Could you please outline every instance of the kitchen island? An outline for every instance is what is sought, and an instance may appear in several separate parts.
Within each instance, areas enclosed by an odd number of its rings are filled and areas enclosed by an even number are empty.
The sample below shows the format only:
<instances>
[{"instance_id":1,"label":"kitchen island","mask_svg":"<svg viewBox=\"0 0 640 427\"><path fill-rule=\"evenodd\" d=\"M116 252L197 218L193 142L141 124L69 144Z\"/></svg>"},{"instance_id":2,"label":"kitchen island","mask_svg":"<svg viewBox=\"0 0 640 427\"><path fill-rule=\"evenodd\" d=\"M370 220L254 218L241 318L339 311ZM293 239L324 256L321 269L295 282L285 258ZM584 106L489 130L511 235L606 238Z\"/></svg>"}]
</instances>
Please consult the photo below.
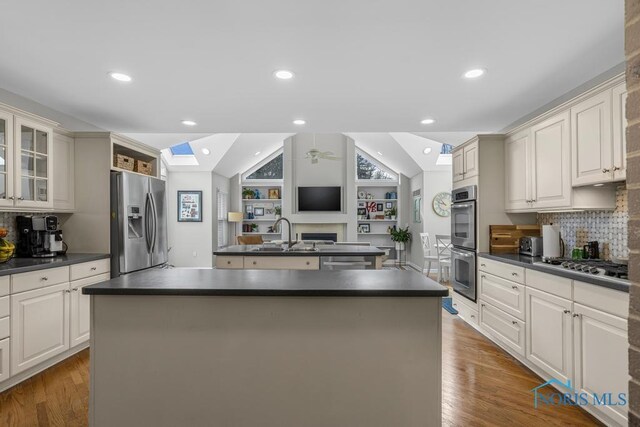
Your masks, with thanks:
<instances>
[{"instance_id":1,"label":"kitchen island","mask_svg":"<svg viewBox=\"0 0 640 427\"><path fill-rule=\"evenodd\" d=\"M155 269L129 275L85 288L82 292L91 295L91 374L90 423L94 426L136 426L140 425L299 426L441 426L441 298L449 293L446 288L416 272L396 270L370 271L340 271Z\"/></svg>"}]
</instances>

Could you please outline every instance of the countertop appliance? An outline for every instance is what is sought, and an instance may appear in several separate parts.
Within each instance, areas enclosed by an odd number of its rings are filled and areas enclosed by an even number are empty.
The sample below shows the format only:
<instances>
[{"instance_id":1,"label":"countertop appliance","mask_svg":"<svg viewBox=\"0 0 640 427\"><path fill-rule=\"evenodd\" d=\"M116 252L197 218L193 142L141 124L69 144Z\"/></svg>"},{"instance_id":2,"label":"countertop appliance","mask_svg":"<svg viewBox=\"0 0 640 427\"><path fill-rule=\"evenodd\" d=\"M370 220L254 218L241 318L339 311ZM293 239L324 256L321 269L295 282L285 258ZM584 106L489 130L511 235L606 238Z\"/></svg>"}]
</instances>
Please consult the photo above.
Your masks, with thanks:
<instances>
[{"instance_id":1,"label":"countertop appliance","mask_svg":"<svg viewBox=\"0 0 640 427\"><path fill-rule=\"evenodd\" d=\"M628 281L628 266L624 264L619 264L599 259L584 260L579 260L568 258L557 258L553 259L543 260L544 264L550 268L563 269L568 269L584 275L598 275L604 278L616 279L618 281Z\"/></svg>"},{"instance_id":2,"label":"countertop appliance","mask_svg":"<svg viewBox=\"0 0 640 427\"><path fill-rule=\"evenodd\" d=\"M18 234L18 243L16 247L16 256L21 257L46 258L64 254L66 251L63 239L62 230L58 230L58 217L51 215L44 216L16 216L16 223Z\"/></svg>"},{"instance_id":3,"label":"countertop appliance","mask_svg":"<svg viewBox=\"0 0 640 427\"><path fill-rule=\"evenodd\" d=\"M320 256L320 270L350 270L363 269L368 270L376 268L376 256Z\"/></svg>"},{"instance_id":4,"label":"countertop appliance","mask_svg":"<svg viewBox=\"0 0 640 427\"><path fill-rule=\"evenodd\" d=\"M167 217L165 182L155 178L127 172L111 172L111 277L165 264L168 260Z\"/></svg>"},{"instance_id":5,"label":"countertop appliance","mask_svg":"<svg viewBox=\"0 0 640 427\"><path fill-rule=\"evenodd\" d=\"M451 222L451 283L454 291L475 302L476 298L476 211L477 188L475 185L458 188L452 191Z\"/></svg>"},{"instance_id":6,"label":"countertop appliance","mask_svg":"<svg viewBox=\"0 0 640 427\"><path fill-rule=\"evenodd\" d=\"M538 236L525 236L520 238L519 247L519 254L535 257L543 255L543 238Z\"/></svg>"},{"instance_id":7,"label":"countertop appliance","mask_svg":"<svg viewBox=\"0 0 640 427\"><path fill-rule=\"evenodd\" d=\"M599 249L599 243L596 241L589 241L583 248L583 258L588 259L598 259L600 258Z\"/></svg>"},{"instance_id":8,"label":"countertop appliance","mask_svg":"<svg viewBox=\"0 0 640 427\"><path fill-rule=\"evenodd\" d=\"M546 258L562 258L564 255L564 243L561 238L560 227L556 225L542 225L543 249L542 257Z\"/></svg>"}]
</instances>

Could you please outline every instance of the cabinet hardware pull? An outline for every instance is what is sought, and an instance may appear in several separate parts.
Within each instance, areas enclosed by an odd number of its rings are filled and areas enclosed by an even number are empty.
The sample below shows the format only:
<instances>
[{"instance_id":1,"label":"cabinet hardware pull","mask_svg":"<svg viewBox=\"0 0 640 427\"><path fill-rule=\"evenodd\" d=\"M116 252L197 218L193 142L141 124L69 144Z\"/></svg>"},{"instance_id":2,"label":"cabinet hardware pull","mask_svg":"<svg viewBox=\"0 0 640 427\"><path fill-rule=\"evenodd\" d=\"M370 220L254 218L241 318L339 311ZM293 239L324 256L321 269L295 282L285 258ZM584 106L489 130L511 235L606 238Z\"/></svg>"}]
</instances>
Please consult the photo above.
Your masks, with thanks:
<instances>
[{"instance_id":1,"label":"cabinet hardware pull","mask_svg":"<svg viewBox=\"0 0 640 427\"><path fill-rule=\"evenodd\" d=\"M310 265L310 262L308 261L307 260L306 265Z\"/></svg>"},{"instance_id":2,"label":"cabinet hardware pull","mask_svg":"<svg viewBox=\"0 0 640 427\"><path fill-rule=\"evenodd\" d=\"M518 276L518 273L512 272L512 276Z\"/></svg>"},{"instance_id":3,"label":"cabinet hardware pull","mask_svg":"<svg viewBox=\"0 0 640 427\"><path fill-rule=\"evenodd\" d=\"M486 264L482 263L481 266L482 267L486 267Z\"/></svg>"},{"instance_id":4,"label":"cabinet hardware pull","mask_svg":"<svg viewBox=\"0 0 640 427\"><path fill-rule=\"evenodd\" d=\"M18 200L23 201L24 199L24 197L18 197Z\"/></svg>"},{"instance_id":5,"label":"cabinet hardware pull","mask_svg":"<svg viewBox=\"0 0 640 427\"><path fill-rule=\"evenodd\" d=\"M41 281L47 281L48 279L48 277L44 276L45 277L41 277Z\"/></svg>"},{"instance_id":6,"label":"cabinet hardware pull","mask_svg":"<svg viewBox=\"0 0 640 427\"><path fill-rule=\"evenodd\" d=\"M518 286L514 285L513 284L512 289L517 290L518 288Z\"/></svg>"},{"instance_id":7,"label":"cabinet hardware pull","mask_svg":"<svg viewBox=\"0 0 640 427\"><path fill-rule=\"evenodd\" d=\"M451 304L455 307L457 307L457 304L455 303Z\"/></svg>"},{"instance_id":8,"label":"cabinet hardware pull","mask_svg":"<svg viewBox=\"0 0 640 427\"><path fill-rule=\"evenodd\" d=\"M231 265L231 261L227 261L227 264L230 265Z\"/></svg>"},{"instance_id":9,"label":"cabinet hardware pull","mask_svg":"<svg viewBox=\"0 0 640 427\"><path fill-rule=\"evenodd\" d=\"M94 271L98 268L96 267L90 267L92 268L89 270Z\"/></svg>"},{"instance_id":10,"label":"cabinet hardware pull","mask_svg":"<svg viewBox=\"0 0 640 427\"><path fill-rule=\"evenodd\" d=\"M253 265L256 265L258 263L255 261L253 261Z\"/></svg>"},{"instance_id":11,"label":"cabinet hardware pull","mask_svg":"<svg viewBox=\"0 0 640 427\"><path fill-rule=\"evenodd\" d=\"M470 315L471 318L475 318L475 315L471 314L473 315Z\"/></svg>"},{"instance_id":12,"label":"cabinet hardware pull","mask_svg":"<svg viewBox=\"0 0 640 427\"><path fill-rule=\"evenodd\" d=\"M486 304L482 303L484 304L481 304L481 307L486 307Z\"/></svg>"},{"instance_id":13,"label":"cabinet hardware pull","mask_svg":"<svg viewBox=\"0 0 640 427\"><path fill-rule=\"evenodd\" d=\"M610 171L610 169L604 168L602 169L602 173L609 173Z\"/></svg>"},{"instance_id":14,"label":"cabinet hardware pull","mask_svg":"<svg viewBox=\"0 0 640 427\"><path fill-rule=\"evenodd\" d=\"M564 314L569 314L570 312L571 311L566 309L562 312L564 312Z\"/></svg>"},{"instance_id":15,"label":"cabinet hardware pull","mask_svg":"<svg viewBox=\"0 0 640 427\"><path fill-rule=\"evenodd\" d=\"M481 275L481 278L486 278L486 275Z\"/></svg>"},{"instance_id":16,"label":"cabinet hardware pull","mask_svg":"<svg viewBox=\"0 0 640 427\"><path fill-rule=\"evenodd\" d=\"M9 195L8 200L14 200L14 196L10 196Z\"/></svg>"},{"instance_id":17,"label":"cabinet hardware pull","mask_svg":"<svg viewBox=\"0 0 640 427\"><path fill-rule=\"evenodd\" d=\"M573 316L574 318L579 317L580 317L580 314L574 313Z\"/></svg>"},{"instance_id":18,"label":"cabinet hardware pull","mask_svg":"<svg viewBox=\"0 0 640 427\"><path fill-rule=\"evenodd\" d=\"M67 289L63 291L66 293L70 293L71 291Z\"/></svg>"},{"instance_id":19,"label":"cabinet hardware pull","mask_svg":"<svg viewBox=\"0 0 640 427\"><path fill-rule=\"evenodd\" d=\"M516 321L512 321L512 324L516 325L519 323Z\"/></svg>"},{"instance_id":20,"label":"cabinet hardware pull","mask_svg":"<svg viewBox=\"0 0 640 427\"><path fill-rule=\"evenodd\" d=\"M622 169L621 168L614 165L612 169L613 171L617 171Z\"/></svg>"},{"instance_id":21,"label":"cabinet hardware pull","mask_svg":"<svg viewBox=\"0 0 640 427\"><path fill-rule=\"evenodd\" d=\"M78 288L73 288L72 291L76 292L77 290L78 292Z\"/></svg>"}]
</instances>

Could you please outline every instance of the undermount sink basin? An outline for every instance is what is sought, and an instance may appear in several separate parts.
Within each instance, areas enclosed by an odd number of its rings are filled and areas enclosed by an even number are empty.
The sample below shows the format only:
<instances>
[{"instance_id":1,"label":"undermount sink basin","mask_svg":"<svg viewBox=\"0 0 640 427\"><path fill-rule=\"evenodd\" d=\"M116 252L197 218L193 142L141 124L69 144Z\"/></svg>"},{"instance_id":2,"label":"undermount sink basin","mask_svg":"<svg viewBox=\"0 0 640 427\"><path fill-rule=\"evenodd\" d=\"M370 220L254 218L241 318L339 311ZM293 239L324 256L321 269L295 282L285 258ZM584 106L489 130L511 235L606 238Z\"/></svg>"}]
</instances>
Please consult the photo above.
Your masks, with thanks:
<instances>
[{"instance_id":1,"label":"undermount sink basin","mask_svg":"<svg viewBox=\"0 0 640 427\"><path fill-rule=\"evenodd\" d=\"M288 249L288 251L293 252L316 252L320 250L318 248L310 247L301 247L299 248L292 248Z\"/></svg>"},{"instance_id":2,"label":"undermount sink basin","mask_svg":"<svg viewBox=\"0 0 640 427\"><path fill-rule=\"evenodd\" d=\"M255 248L252 248L251 251L270 252L284 252L285 250L284 248L280 247L259 247Z\"/></svg>"}]
</instances>

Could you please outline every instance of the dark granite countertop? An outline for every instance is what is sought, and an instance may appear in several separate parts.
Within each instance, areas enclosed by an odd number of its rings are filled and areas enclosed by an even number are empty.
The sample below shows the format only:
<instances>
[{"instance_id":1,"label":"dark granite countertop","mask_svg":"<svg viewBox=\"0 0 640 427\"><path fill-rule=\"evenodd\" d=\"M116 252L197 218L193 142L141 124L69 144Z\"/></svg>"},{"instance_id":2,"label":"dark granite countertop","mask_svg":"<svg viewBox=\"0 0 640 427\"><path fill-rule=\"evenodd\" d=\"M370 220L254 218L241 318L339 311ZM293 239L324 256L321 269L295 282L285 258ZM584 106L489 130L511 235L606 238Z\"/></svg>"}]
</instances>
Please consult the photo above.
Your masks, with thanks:
<instances>
[{"instance_id":1,"label":"dark granite countertop","mask_svg":"<svg viewBox=\"0 0 640 427\"><path fill-rule=\"evenodd\" d=\"M212 296L303 296L307 297L324 296L349 297L443 297L448 295L448 289L417 272L406 270L345 270L339 271L305 270L234 270L212 269L163 269L156 268L126 275L101 283L84 287L83 294L96 295L137 295Z\"/></svg>"},{"instance_id":2,"label":"dark granite countertop","mask_svg":"<svg viewBox=\"0 0 640 427\"><path fill-rule=\"evenodd\" d=\"M385 254L385 250L372 246L340 245L317 245L318 251L258 251L261 245L234 245L215 251L213 255L234 256L380 256Z\"/></svg>"},{"instance_id":3,"label":"dark granite countertop","mask_svg":"<svg viewBox=\"0 0 640 427\"><path fill-rule=\"evenodd\" d=\"M518 266L551 274L592 284L605 287L616 290L625 292L629 292L630 283L628 280L596 275L585 275L568 269L560 268L543 263L541 257L533 257L516 254L500 254L480 253L479 256L485 258Z\"/></svg>"},{"instance_id":4,"label":"dark granite countertop","mask_svg":"<svg viewBox=\"0 0 640 427\"><path fill-rule=\"evenodd\" d=\"M58 267L109 258L109 254L74 253L73 253L68 254L51 258L14 258L7 262L0 264L0 276L2 276L39 270Z\"/></svg>"}]
</instances>

